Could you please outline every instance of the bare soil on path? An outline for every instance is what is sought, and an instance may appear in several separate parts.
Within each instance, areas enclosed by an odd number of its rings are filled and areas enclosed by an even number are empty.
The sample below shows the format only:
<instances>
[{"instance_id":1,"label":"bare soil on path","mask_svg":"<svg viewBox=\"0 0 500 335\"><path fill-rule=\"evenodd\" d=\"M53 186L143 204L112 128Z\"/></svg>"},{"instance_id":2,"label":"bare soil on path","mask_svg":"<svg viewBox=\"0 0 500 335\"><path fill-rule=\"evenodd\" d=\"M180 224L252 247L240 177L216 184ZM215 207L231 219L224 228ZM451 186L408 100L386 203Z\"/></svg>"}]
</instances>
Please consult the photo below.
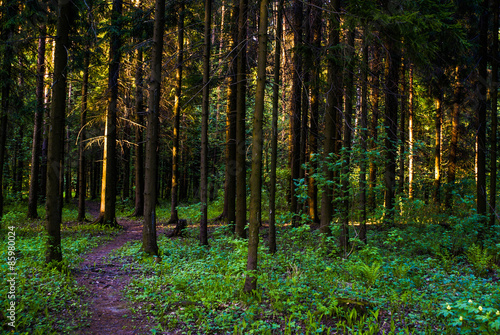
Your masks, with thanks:
<instances>
[{"instance_id":1,"label":"bare soil on path","mask_svg":"<svg viewBox=\"0 0 500 335\"><path fill-rule=\"evenodd\" d=\"M110 260L108 256L112 251L121 247L127 242L142 239L142 222L126 219L120 219L119 223L123 228L119 235L110 242L95 249L85 256L85 261L79 264L74 274L75 278L79 285L86 287L89 292L82 299L89 304L90 313L88 326L79 330L77 334L121 334L125 335L134 334L152 334L151 330L156 325L152 319L140 314L140 309L136 306L134 314L130 309L130 303L126 301L122 292L136 273L128 269L124 269L123 265ZM96 218L98 213L98 203L88 203L89 212Z\"/></svg>"}]
</instances>

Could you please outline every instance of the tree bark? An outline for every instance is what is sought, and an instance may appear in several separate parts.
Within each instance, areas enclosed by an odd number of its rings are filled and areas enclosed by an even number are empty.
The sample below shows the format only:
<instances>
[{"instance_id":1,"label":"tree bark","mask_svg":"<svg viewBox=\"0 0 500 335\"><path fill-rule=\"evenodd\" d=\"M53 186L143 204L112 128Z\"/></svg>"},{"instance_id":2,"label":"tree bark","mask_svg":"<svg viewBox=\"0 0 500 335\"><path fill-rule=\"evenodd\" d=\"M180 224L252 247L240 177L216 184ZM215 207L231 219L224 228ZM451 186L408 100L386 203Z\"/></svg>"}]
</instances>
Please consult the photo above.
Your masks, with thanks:
<instances>
[{"instance_id":1,"label":"tree bark","mask_svg":"<svg viewBox=\"0 0 500 335\"><path fill-rule=\"evenodd\" d=\"M494 56L491 60L492 74L491 100L492 104L491 109L492 116L491 131L491 146L490 181L490 193L489 210L490 216L489 225L493 226L497 220L496 206L497 182L497 152L498 148L497 139L498 118L497 114L498 106L498 64L500 61L498 54L499 49L498 44L499 16L499 9L500 5L499 0L492 0L493 11L492 48L490 54Z\"/></svg>"},{"instance_id":2,"label":"tree bark","mask_svg":"<svg viewBox=\"0 0 500 335\"><path fill-rule=\"evenodd\" d=\"M155 210L157 201L158 165L159 114L161 90L161 73L163 45L163 38L165 23L165 0L156 0L155 7L155 16L153 38L153 44L151 73L149 85L149 93L146 138L145 177L144 200L144 222L142 236L142 245L141 249L148 254L153 255L158 255L158 251L156 225L156 214Z\"/></svg>"},{"instance_id":3,"label":"tree bark","mask_svg":"<svg viewBox=\"0 0 500 335\"><path fill-rule=\"evenodd\" d=\"M276 34L274 62L274 77L272 109L272 123L271 128L272 132L271 145L270 187L269 200L269 252L273 254L276 252L276 194L277 164L278 148L277 144L278 140L278 123L279 101L280 73L281 40L283 35L283 28L282 24L283 18L283 0L280 0L278 6L276 25Z\"/></svg>"},{"instance_id":4,"label":"tree bark","mask_svg":"<svg viewBox=\"0 0 500 335\"><path fill-rule=\"evenodd\" d=\"M57 32L54 56L54 69L52 91L52 98L50 116L48 146L46 210L46 223L47 235L45 259L47 263L54 261L62 261L61 238L62 205L60 192L61 190L62 177L60 172L63 164L64 148L65 115L66 109L66 77L68 56L67 52L69 48L69 40L68 36L70 28L69 16L72 16L71 12L75 10L71 2L64 1L60 0L58 5L57 22Z\"/></svg>"},{"instance_id":5,"label":"tree bark","mask_svg":"<svg viewBox=\"0 0 500 335\"><path fill-rule=\"evenodd\" d=\"M268 0L260 0L260 13L258 33L258 54L257 83L255 101L255 109L253 122L252 145L252 166L250 184L251 191L250 206L250 219L248 249L247 268L248 273L245 281L244 292L250 292L256 290L257 280L255 272L257 269L259 234L259 229L261 221L262 161L262 145L263 141L262 134L264 105L266 74L267 42Z\"/></svg>"},{"instance_id":6,"label":"tree bark","mask_svg":"<svg viewBox=\"0 0 500 335\"><path fill-rule=\"evenodd\" d=\"M28 219L36 219L39 217L37 212L39 185L41 146L43 121L44 107L44 90L45 64L45 57L47 28L44 23L40 29L40 34L38 42L37 68L36 81L36 107L33 134L30 181L28 205Z\"/></svg>"},{"instance_id":7,"label":"tree bark","mask_svg":"<svg viewBox=\"0 0 500 335\"><path fill-rule=\"evenodd\" d=\"M95 221L106 225L117 226L116 217L117 171L116 145L117 131L117 108L119 84L118 85L121 55L121 40L119 22L122 12L123 0L113 0L111 19L111 25L114 29L110 36L111 40L109 54L110 61L109 68L108 88L109 92L106 119L104 139L104 149L102 167L100 215Z\"/></svg>"},{"instance_id":8,"label":"tree bark","mask_svg":"<svg viewBox=\"0 0 500 335\"><path fill-rule=\"evenodd\" d=\"M207 229L208 219L208 213L207 209L208 201L208 158L208 131L209 105L209 98L210 90L209 86L210 76L210 58L211 38L212 0L205 0L205 16L204 39L203 64L203 90L202 113L201 150L201 177L200 194L201 210L200 233L200 245L208 245L208 233Z\"/></svg>"},{"instance_id":9,"label":"tree bark","mask_svg":"<svg viewBox=\"0 0 500 335\"><path fill-rule=\"evenodd\" d=\"M137 53L137 59L135 79L136 90L135 111L135 117L138 124L135 128L135 139L136 143L135 152L135 206L133 214L131 216L136 217L140 217L144 215L144 159L143 131L142 126L144 109L143 86L143 53L142 48L138 48Z\"/></svg>"},{"instance_id":10,"label":"tree bark","mask_svg":"<svg viewBox=\"0 0 500 335\"><path fill-rule=\"evenodd\" d=\"M177 49L178 54L177 56L176 79L176 88L174 106L174 122L173 137L172 160L171 196L171 216L169 222L175 224L178 220L178 213L177 209L178 201L178 191L179 157L180 121L181 105L180 101L182 92L182 72L184 47L183 49L184 41L184 4L182 1L179 5L178 32Z\"/></svg>"},{"instance_id":11,"label":"tree bark","mask_svg":"<svg viewBox=\"0 0 500 335\"><path fill-rule=\"evenodd\" d=\"M487 91L487 65L488 47L487 43L488 27L488 0L484 0L482 11L480 18L479 53L479 76L477 84L477 92L478 106L476 114L476 125L477 133L476 143L477 151L476 153L477 167L476 193L477 199L477 214L483 216L487 214L486 174L486 135ZM480 220L481 225L479 237L480 240L484 235L482 230L486 221L483 217Z\"/></svg>"},{"instance_id":12,"label":"tree bark","mask_svg":"<svg viewBox=\"0 0 500 335\"><path fill-rule=\"evenodd\" d=\"M290 109L291 155L291 159L290 200L290 212L295 214L292 223L296 227L300 218L298 218L299 205L295 190L296 188L295 181L300 178L300 170L301 128L301 100L302 96L300 75L302 70L302 57L298 50L302 44L302 32L303 10L303 5L301 0L295 0L292 5L293 15L294 45L294 50L292 58L293 67L292 71L292 93Z\"/></svg>"},{"instance_id":13,"label":"tree bark","mask_svg":"<svg viewBox=\"0 0 500 335\"><path fill-rule=\"evenodd\" d=\"M373 58L371 68L372 75L371 78L372 93L371 91L372 112L370 126L370 138L369 143L370 151L374 152L378 147L378 133L379 113L380 83L381 61L379 45L373 45ZM369 184L367 204L368 208L372 211L375 210L376 204L376 199L375 190L377 178L377 165L375 161L371 159L369 166Z\"/></svg>"},{"instance_id":14,"label":"tree bark","mask_svg":"<svg viewBox=\"0 0 500 335\"><path fill-rule=\"evenodd\" d=\"M362 67L361 107L360 130L360 145L361 149L360 168L359 186L360 188L360 228L359 237L366 245L367 241L367 229L366 225L367 215L366 190L367 160L367 145L368 131L367 127L368 105L368 65L369 67L368 58L368 45L366 39L367 29L365 24L363 35Z\"/></svg>"},{"instance_id":15,"label":"tree bark","mask_svg":"<svg viewBox=\"0 0 500 335\"><path fill-rule=\"evenodd\" d=\"M238 23L238 45L239 43L237 66L237 90L236 135L236 208L235 229L236 235L242 238L246 238L246 233L245 229L246 223L246 153L245 137L246 101L246 74L247 70L246 66L247 40L248 12L247 14L248 0L240 0Z\"/></svg>"},{"instance_id":16,"label":"tree bark","mask_svg":"<svg viewBox=\"0 0 500 335\"><path fill-rule=\"evenodd\" d=\"M442 126L442 121L443 117L442 113L442 97L440 93L436 100L436 104L435 127L435 138L434 161L434 183L433 200L435 204L439 207L440 203L441 175L441 148Z\"/></svg>"},{"instance_id":17,"label":"tree bark","mask_svg":"<svg viewBox=\"0 0 500 335\"><path fill-rule=\"evenodd\" d=\"M413 200L414 194L413 182L414 178L414 102L413 79L413 66L414 65L410 64L409 69L409 119L408 123L409 143L409 152L408 175L408 196L410 200Z\"/></svg>"},{"instance_id":18,"label":"tree bark","mask_svg":"<svg viewBox=\"0 0 500 335\"><path fill-rule=\"evenodd\" d=\"M323 165L323 173L327 183L324 186L322 195L321 212L320 231L323 236L331 236L331 231L330 224L333 217L333 189L332 184L334 177L333 170L331 166L336 158L335 153L337 132L338 126L336 122L338 113L337 110L341 105L341 99L340 97L341 87L338 80L341 75L341 70L337 64L335 59L338 55L338 51L334 50L339 46L340 38L339 32L340 22L339 12L340 8L340 0L334 0L332 3L330 22L329 45L330 43L329 55L327 63L328 65L328 82L327 84L328 90L325 115L325 119Z\"/></svg>"},{"instance_id":19,"label":"tree bark","mask_svg":"<svg viewBox=\"0 0 500 335\"><path fill-rule=\"evenodd\" d=\"M86 220L86 211L85 204L87 185L87 177L86 179L87 172L85 152L86 130L85 128L87 121L88 93L90 59L90 47L87 45L84 52L84 64L82 83L82 93L80 123L79 146L79 164L78 171L79 175L78 180L79 180L78 201L78 216L77 220L81 222ZM89 28L90 26L90 10L89 8Z\"/></svg>"}]
</instances>

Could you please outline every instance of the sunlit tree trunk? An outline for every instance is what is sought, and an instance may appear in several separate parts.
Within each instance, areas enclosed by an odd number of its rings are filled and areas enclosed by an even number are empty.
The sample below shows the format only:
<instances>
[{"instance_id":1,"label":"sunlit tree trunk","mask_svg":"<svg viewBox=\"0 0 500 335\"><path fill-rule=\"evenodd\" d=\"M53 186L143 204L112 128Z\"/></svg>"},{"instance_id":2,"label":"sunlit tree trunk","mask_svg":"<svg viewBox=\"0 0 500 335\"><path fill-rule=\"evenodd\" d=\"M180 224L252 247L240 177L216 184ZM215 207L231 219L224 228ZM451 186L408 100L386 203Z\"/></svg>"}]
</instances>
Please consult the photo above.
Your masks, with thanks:
<instances>
[{"instance_id":1,"label":"sunlit tree trunk","mask_svg":"<svg viewBox=\"0 0 500 335\"><path fill-rule=\"evenodd\" d=\"M308 175L308 214L313 223L319 223L318 208L318 189L316 181L313 175L317 172L318 164L317 165L318 157L318 134L319 105L320 97L319 92L320 80L319 76L321 70L320 66L321 62L320 56L321 52L321 40L322 36L321 32L322 26L321 10L322 2L318 0L311 0L312 9L311 10L311 31L312 29L311 40L313 61L313 65L311 69L311 96L310 100L311 106L309 141L309 163L310 165Z\"/></svg>"},{"instance_id":2,"label":"sunlit tree trunk","mask_svg":"<svg viewBox=\"0 0 500 335\"><path fill-rule=\"evenodd\" d=\"M442 120L443 116L442 105L442 97L440 93L435 102L436 104L435 127L435 138L434 161L434 182L433 201L439 208L440 200L441 176L441 148L442 126Z\"/></svg>"},{"instance_id":3,"label":"sunlit tree trunk","mask_svg":"<svg viewBox=\"0 0 500 335\"><path fill-rule=\"evenodd\" d=\"M409 113L408 117L409 119L408 123L409 145L409 152L408 175L408 196L411 201L414 196L413 179L414 181L414 98L413 75L413 66L414 65L410 64L409 69Z\"/></svg>"},{"instance_id":4,"label":"sunlit tree trunk","mask_svg":"<svg viewBox=\"0 0 500 335\"><path fill-rule=\"evenodd\" d=\"M121 37L120 33L119 22L122 12L123 0L113 0L111 16L111 26L114 28L110 34L110 43L109 56L110 62L109 67L108 90L108 105L106 115L106 119L104 139L104 149L102 165L101 194L101 198L100 213L95 222L113 226L117 225L116 220L117 170L116 146L117 130L117 121L119 78L121 54Z\"/></svg>"},{"instance_id":5,"label":"sunlit tree trunk","mask_svg":"<svg viewBox=\"0 0 500 335\"><path fill-rule=\"evenodd\" d=\"M36 107L33 134L30 181L28 205L28 218L33 219L38 218L37 206L38 204L39 180L40 166L41 146L44 108L44 88L45 66L45 60L46 40L47 30L45 24L43 24L40 29L40 34L38 42L37 68L36 81Z\"/></svg>"},{"instance_id":6,"label":"sunlit tree trunk","mask_svg":"<svg viewBox=\"0 0 500 335\"><path fill-rule=\"evenodd\" d=\"M62 177L60 172L62 168L64 152L64 136L66 104L66 76L69 44L69 40L68 36L70 28L69 18L75 9L72 3L60 0L58 5L57 22L57 31L54 58L54 69L52 91L52 99L50 112L48 146L46 209L46 225L47 233L45 261L48 263L62 260L61 237L62 205L61 201L60 186L62 182Z\"/></svg>"},{"instance_id":7,"label":"sunlit tree trunk","mask_svg":"<svg viewBox=\"0 0 500 335\"><path fill-rule=\"evenodd\" d=\"M269 252L273 254L276 252L276 185L277 173L278 139L278 123L279 101L280 73L281 52L283 32L283 28L282 24L283 18L283 0L279 0L276 18L276 26L274 64L274 74L272 112L272 120L271 129L272 133L271 142L271 157L269 203Z\"/></svg>"},{"instance_id":8,"label":"sunlit tree trunk","mask_svg":"<svg viewBox=\"0 0 500 335\"><path fill-rule=\"evenodd\" d=\"M240 0L238 23L238 42L239 46L237 64L237 89L236 134L236 205L235 231L237 236L245 238L246 234L245 228L246 224L246 155L245 137L246 99L246 71L247 73L246 59L247 47L246 49L247 40L248 12L247 14L248 0Z\"/></svg>"},{"instance_id":9,"label":"sunlit tree trunk","mask_svg":"<svg viewBox=\"0 0 500 335\"><path fill-rule=\"evenodd\" d=\"M169 222L173 223L178 221L178 212L177 210L178 200L179 158L180 121L181 106L182 82L182 73L184 46L184 5L182 1L179 6L177 51L178 53L177 57L176 78L176 88L174 106L174 121L173 138L172 157L171 202L171 216Z\"/></svg>"},{"instance_id":10,"label":"sunlit tree trunk","mask_svg":"<svg viewBox=\"0 0 500 335\"><path fill-rule=\"evenodd\" d=\"M80 124L79 143L79 162L78 171L79 175L78 180L79 180L78 203L78 221L84 221L86 216L85 211L85 205L87 177L86 177L87 173L85 151L86 130L85 128L87 121L87 113L88 91L89 77L90 55L89 45L87 45L84 52L82 87L81 108Z\"/></svg>"},{"instance_id":11,"label":"sunlit tree trunk","mask_svg":"<svg viewBox=\"0 0 500 335\"><path fill-rule=\"evenodd\" d=\"M255 108L253 122L252 145L252 166L250 184L251 191L250 204L250 218L248 248L247 269L248 273L245 280L244 291L249 292L256 290L257 280L256 274L252 272L257 271L257 263L259 235L259 229L261 221L262 171L262 147L263 139L262 135L266 74L267 42L268 0L260 0L260 14L258 32L258 54L257 83L255 101Z\"/></svg>"},{"instance_id":12,"label":"sunlit tree trunk","mask_svg":"<svg viewBox=\"0 0 500 335\"><path fill-rule=\"evenodd\" d=\"M335 58L338 54L336 50L340 42L340 37L338 29L340 24L339 16L340 0L333 0L331 8L329 42L330 47L327 64L328 68L328 81L327 85L328 89L325 116L323 159L323 173L326 180L329 183L324 185L322 194L320 232L327 236L331 235L330 223L333 217L333 189L330 183L333 182L334 175L330 165L334 163L335 157L336 136L338 124L336 124L337 116L337 110L341 104L341 100L340 96L341 88L338 81L341 76L341 70L337 64Z\"/></svg>"},{"instance_id":13,"label":"sunlit tree trunk","mask_svg":"<svg viewBox=\"0 0 500 335\"><path fill-rule=\"evenodd\" d=\"M492 48L490 54L494 56L491 58L492 75L491 100L492 104L491 109L492 114L491 133L491 156L490 179L490 193L489 210L490 216L489 225L493 226L497 220L496 205L496 197L497 193L496 189L497 177L497 152L498 148L497 139L498 117L497 115L498 103L497 99L498 97L498 64L500 61L498 54L499 49L498 44L499 16L499 9L500 5L499 0L492 0L493 11Z\"/></svg>"},{"instance_id":14,"label":"sunlit tree trunk","mask_svg":"<svg viewBox=\"0 0 500 335\"><path fill-rule=\"evenodd\" d=\"M407 67L404 59L402 59L401 70L401 77L400 112L399 142L399 159L398 182L398 196L402 198L405 194L404 184L405 178L405 161L406 155L405 151L406 137L406 125L407 103L406 99L407 95L407 84L406 77Z\"/></svg>"}]
</instances>

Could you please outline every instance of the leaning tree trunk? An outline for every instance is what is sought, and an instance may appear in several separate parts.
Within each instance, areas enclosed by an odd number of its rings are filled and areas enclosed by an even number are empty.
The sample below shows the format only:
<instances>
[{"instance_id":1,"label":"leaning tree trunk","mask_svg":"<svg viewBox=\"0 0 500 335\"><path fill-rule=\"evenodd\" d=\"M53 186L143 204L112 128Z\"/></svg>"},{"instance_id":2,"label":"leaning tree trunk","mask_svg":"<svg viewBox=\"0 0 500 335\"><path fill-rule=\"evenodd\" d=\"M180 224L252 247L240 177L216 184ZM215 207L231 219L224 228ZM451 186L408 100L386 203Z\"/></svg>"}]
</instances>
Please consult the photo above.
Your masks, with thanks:
<instances>
[{"instance_id":1,"label":"leaning tree trunk","mask_svg":"<svg viewBox=\"0 0 500 335\"><path fill-rule=\"evenodd\" d=\"M43 24L40 29L40 34L38 44L36 90L36 106L32 148L31 169L31 173L29 190L28 209L28 218L33 219L38 218L37 206L38 204L39 180L40 167L41 145L44 108L44 87L45 65L46 36L47 32L45 24Z\"/></svg>"},{"instance_id":2,"label":"leaning tree trunk","mask_svg":"<svg viewBox=\"0 0 500 335\"><path fill-rule=\"evenodd\" d=\"M176 88L174 106L174 120L173 141L172 156L171 201L171 216L169 222L175 224L178 220L178 213L177 208L178 202L179 156L180 122L181 104L180 102L182 90L182 77L183 55L184 33L184 5L182 1L179 6L177 53L178 51L176 74Z\"/></svg>"},{"instance_id":3,"label":"leaning tree trunk","mask_svg":"<svg viewBox=\"0 0 500 335\"><path fill-rule=\"evenodd\" d=\"M59 1L58 9L56 42L54 56L54 69L52 91L52 100L51 104L49 129L48 146L46 209L46 227L47 231L46 250L46 262L49 263L53 261L62 261L61 238L62 205L61 201L60 186L62 182L61 170L63 165L64 147L65 114L66 110L66 74L68 57L66 52L69 48L69 40L68 36L70 28L69 18L74 8L71 2Z\"/></svg>"},{"instance_id":4,"label":"leaning tree trunk","mask_svg":"<svg viewBox=\"0 0 500 335\"><path fill-rule=\"evenodd\" d=\"M150 79L148 109L146 137L145 177L144 200L144 220L142 236L142 250L148 254L153 255L158 255L158 251L156 227L156 215L155 210L157 199L158 169L157 165L158 161L159 118L160 101L161 91L161 73L163 45L163 35L165 24L165 0L157 0L155 7L155 14L151 74Z\"/></svg>"},{"instance_id":5,"label":"leaning tree trunk","mask_svg":"<svg viewBox=\"0 0 500 335\"><path fill-rule=\"evenodd\" d=\"M272 123L271 127L272 131L271 148L270 186L269 197L269 251L274 254L276 251L276 196L277 162L278 148L277 144L278 134L278 122L279 100L280 72L281 39L283 35L282 21L283 21L283 0L280 0L278 6L276 30L276 36L274 62L274 77L272 111Z\"/></svg>"},{"instance_id":6,"label":"leaning tree trunk","mask_svg":"<svg viewBox=\"0 0 500 335\"><path fill-rule=\"evenodd\" d=\"M258 59L256 95L255 98L255 108L253 121L252 146L252 166L250 184L251 191L250 204L250 218L248 248L247 267L248 273L245 280L244 291L249 292L256 290L257 280L255 272L257 268L259 233L259 228L261 221L262 172L262 145L263 141L262 134L266 76L267 40L268 0L260 0L260 15L258 33Z\"/></svg>"},{"instance_id":7,"label":"leaning tree trunk","mask_svg":"<svg viewBox=\"0 0 500 335\"><path fill-rule=\"evenodd\" d=\"M208 245L208 233L207 228L208 214L207 210L208 192L208 129L209 107L209 98L210 91L209 87L210 73L210 69L211 27L211 20L212 0L205 0L205 15L204 40L203 63L203 90L202 113L201 144L201 178L200 192L201 210L200 233L200 245Z\"/></svg>"},{"instance_id":8,"label":"leaning tree trunk","mask_svg":"<svg viewBox=\"0 0 500 335\"><path fill-rule=\"evenodd\" d=\"M104 148L102 168L101 199L100 212L99 216L95 221L106 225L117 226L116 217L117 170L116 146L117 130L117 110L119 83L118 85L121 53L121 40L119 24L122 11L123 0L113 0L113 4L111 18L112 33L110 35L111 40L109 54L110 61L109 68L108 88L109 92L105 129L104 142Z\"/></svg>"}]
</instances>

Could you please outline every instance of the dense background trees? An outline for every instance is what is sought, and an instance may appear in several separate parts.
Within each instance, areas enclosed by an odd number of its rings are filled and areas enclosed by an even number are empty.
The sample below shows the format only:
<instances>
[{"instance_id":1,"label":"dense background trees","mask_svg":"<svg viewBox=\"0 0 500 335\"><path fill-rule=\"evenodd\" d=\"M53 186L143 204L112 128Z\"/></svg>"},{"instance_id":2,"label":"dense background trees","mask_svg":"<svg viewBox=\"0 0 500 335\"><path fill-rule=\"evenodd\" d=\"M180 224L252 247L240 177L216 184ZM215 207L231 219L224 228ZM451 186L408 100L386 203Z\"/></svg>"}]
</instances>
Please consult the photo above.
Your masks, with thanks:
<instances>
[{"instance_id":1,"label":"dense background trees","mask_svg":"<svg viewBox=\"0 0 500 335\"><path fill-rule=\"evenodd\" d=\"M101 215L96 221L114 225L116 203L138 216L144 215L144 251L158 255L155 233L157 204L171 203L171 223L180 218L176 206L201 201L200 244L209 244L206 206L220 198L225 204L222 216L240 238L247 238L246 219L250 218L250 242L254 244L258 227L269 222L273 242L275 222L319 226L324 239L335 236L344 255L358 238L367 243L366 223L377 223L386 228L402 223L402 218L423 202L435 214L451 214L472 196L476 204L477 224L473 231L479 244L496 228L498 56L498 1L417 1L395 0L270 2L254 3L236 0L155 2L148 0L110 3L103 1L71 2L71 13L66 13L67 3L22 3L10 0L1 2L0 216L5 202L29 201L28 217L38 217L37 205L46 204L47 229L57 245L62 199L79 198L79 220L85 220L85 199L96 199L101 188ZM48 259L62 259L53 251ZM256 287L250 280L247 289Z\"/></svg>"}]
</instances>

